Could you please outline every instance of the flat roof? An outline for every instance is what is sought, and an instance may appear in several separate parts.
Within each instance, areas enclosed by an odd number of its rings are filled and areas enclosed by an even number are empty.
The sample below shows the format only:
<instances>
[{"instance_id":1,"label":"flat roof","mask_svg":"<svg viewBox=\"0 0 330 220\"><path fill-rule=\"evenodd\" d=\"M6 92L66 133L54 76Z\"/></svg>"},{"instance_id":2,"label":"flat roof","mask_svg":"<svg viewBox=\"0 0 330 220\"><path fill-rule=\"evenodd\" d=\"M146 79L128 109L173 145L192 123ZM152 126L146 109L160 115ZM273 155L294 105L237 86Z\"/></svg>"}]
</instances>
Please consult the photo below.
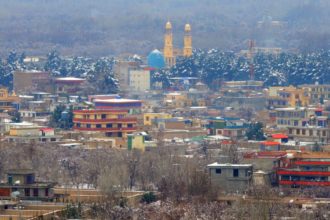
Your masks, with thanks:
<instances>
[{"instance_id":1,"label":"flat roof","mask_svg":"<svg viewBox=\"0 0 330 220\"><path fill-rule=\"evenodd\" d=\"M127 99L94 99L93 102L106 103L127 103L138 102L142 102L141 100Z\"/></svg>"},{"instance_id":2,"label":"flat roof","mask_svg":"<svg viewBox=\"0 0 330 220\"><path fill-rule=\"evenodd\" d=\"M254 165L250 164L235 164L227 163L221 164L216 162L208 165L206 166L208 167L251 167Z\"/></svg>"}]
</instances>

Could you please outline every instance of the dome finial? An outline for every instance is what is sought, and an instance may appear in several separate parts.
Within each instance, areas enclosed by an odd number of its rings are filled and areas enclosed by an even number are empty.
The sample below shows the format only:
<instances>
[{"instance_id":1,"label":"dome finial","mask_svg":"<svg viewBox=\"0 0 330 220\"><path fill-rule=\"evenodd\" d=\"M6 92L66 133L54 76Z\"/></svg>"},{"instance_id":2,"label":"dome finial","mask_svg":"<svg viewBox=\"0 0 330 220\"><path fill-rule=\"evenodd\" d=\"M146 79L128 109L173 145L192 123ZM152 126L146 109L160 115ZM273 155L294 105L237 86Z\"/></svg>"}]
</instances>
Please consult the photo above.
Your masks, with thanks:
<instances>
[{"instance_id":1,"label":"dome finial","mask_svg":"<svg viewBox=\"0 0 330 220\"><path fill-rule=\"evenodd\" d=\"M167 29L172 29L172 26L169 20L166 24L166 29L169 30Z\"/></svg>"}]
</instances>

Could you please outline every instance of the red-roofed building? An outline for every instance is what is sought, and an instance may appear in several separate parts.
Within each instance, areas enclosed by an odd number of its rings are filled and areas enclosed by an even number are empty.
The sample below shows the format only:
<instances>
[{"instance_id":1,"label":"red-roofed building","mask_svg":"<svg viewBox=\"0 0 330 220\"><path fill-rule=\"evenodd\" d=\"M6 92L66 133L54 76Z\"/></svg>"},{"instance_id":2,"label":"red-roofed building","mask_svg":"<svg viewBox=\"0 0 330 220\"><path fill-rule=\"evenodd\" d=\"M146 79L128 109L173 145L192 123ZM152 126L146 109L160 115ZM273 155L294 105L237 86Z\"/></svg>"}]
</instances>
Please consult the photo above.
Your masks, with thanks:
<instances>
[{"instance_id":1,"label":"red-roofed building","mask_svg":"<svg viewBox=\"0 0 330 220\"><path fill-rule=\"evenodd\" d=\"M260 150L263 151L280 151L280 142L272 141L265 141L261 142L260 146Z\"/></svg>"},{"instance_id":2,"label":"red-roofed building","mask_svg":"<svg viewBox=\"0 0 330 220\"><path fill-rule=\"evenodd\" d=\"M284 134L280 133L276 134L272 134L271 136L274 141L282 143L287 143L288 141L288 136Z\"/></svg>"}]
</instances>

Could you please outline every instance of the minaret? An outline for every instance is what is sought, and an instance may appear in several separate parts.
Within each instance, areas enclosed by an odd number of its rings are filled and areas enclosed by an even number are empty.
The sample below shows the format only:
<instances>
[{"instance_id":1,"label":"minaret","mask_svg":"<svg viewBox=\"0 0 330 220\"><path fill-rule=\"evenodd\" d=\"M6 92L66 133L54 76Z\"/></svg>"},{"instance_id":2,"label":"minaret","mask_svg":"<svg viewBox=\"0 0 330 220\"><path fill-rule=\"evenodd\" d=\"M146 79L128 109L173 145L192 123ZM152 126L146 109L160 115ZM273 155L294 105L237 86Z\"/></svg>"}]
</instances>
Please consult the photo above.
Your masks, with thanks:
<instances>
[{"instance_id":1,"label":"minaret","mask_svg":"<svg viewBox=\"0 0 330 220\"><path fill-rule=\"evenodd\" d=\"M167 67L172 67L174 64L175 66L175 59L173 53L173 41L172 30L172 26L170 22L168 21L166 24L166 30L164 40L164 52L165 62Z\"/></svg>"},{"instance_id":2,"label":"minaret","mask_svg":"<svg viewBox=\"0 0 330 220\"><path fill-rule=\"evenodd\" d=\"M191 30L191 26L188 24L186 24L185 27L184 32L185 30L184 37L184 41L183 56L186 57L190 57L192 54L192 41Z\"/></svg>"}]
</instances>

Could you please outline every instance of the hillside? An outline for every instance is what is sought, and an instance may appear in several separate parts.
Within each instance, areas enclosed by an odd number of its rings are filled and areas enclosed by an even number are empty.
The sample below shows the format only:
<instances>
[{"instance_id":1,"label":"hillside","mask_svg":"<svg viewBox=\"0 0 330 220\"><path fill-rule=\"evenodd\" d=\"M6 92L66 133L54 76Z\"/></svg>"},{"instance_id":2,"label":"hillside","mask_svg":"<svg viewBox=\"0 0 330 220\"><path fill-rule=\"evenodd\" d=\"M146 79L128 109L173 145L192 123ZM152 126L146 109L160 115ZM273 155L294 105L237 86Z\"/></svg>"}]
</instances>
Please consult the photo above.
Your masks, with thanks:
<instances>
[{"instance_id":1,"label":"hillside","mask_svg":"<svg viewBox=\"0 0 330 220\"><path fill-rule=\"evenodd\" d=\"M15 49L20 52L24 51L28 54L41 55L55 48L64 55L82 55L95 56L116 55L126 52L146 54L153 49L162 47L163 26L168 18L173 22L175 46L182 47L183 25L188 22L192 24L194 48L216 48L235 51L246 47L246 40L252 38L257 40L257 44L263 46L276 46L286 48L297 48L308 51L322 48L330 49L330 27L327 23L330 19L330 2L326 0L280 0L276 1L268 0L206 0L202 1L194 0L169 0L165 1L149 0L132 0L128 1L116 0L68 0L31 0L27 1L17 0L0 0L1 5L0 14L0 47L3 58L10 50ZM272 20L277 20L283 23L280 28L269 25ZM262 27L257 25L258 21L264 21Z\"/></svg>"}]
</instances>

